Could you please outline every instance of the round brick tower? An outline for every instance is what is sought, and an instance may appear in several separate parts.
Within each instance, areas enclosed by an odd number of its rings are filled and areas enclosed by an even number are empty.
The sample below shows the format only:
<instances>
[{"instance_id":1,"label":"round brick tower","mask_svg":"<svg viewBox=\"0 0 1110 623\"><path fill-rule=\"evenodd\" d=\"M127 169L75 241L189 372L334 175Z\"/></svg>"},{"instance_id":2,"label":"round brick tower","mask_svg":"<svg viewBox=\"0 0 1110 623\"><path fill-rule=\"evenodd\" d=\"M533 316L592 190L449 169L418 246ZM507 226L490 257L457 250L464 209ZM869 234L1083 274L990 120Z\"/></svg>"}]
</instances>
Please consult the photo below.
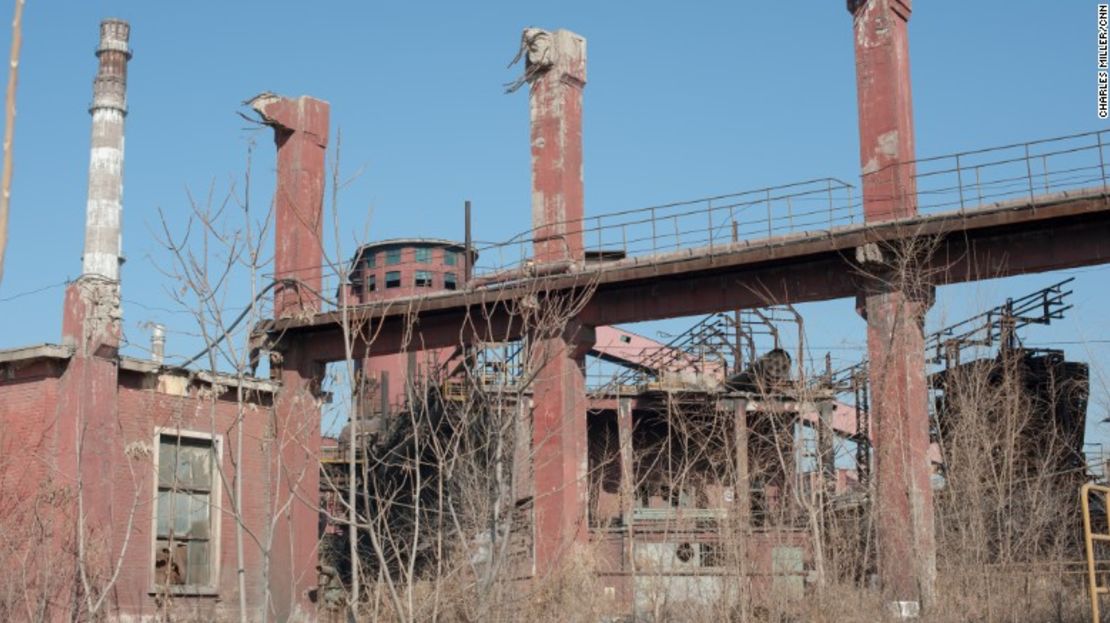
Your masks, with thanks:
<instances>
[{"instance_id":1,"label":"round brick tower","mask_svg":"<svg viewBox=\"0 0 1110 623\"><path fill-rule=\"evenodd\" d=\"M405 297L415 297L463 288L467 268L464 244L443 239L405 238L368 243L359 248L352 259L346 288L352 304L369 303ZM417 351L418 345L414 343L407 352L368 357L358 362L359 378L362 385L358 408L361 436L373 437L385 424L391 413L397 413L409 398L409 389L419 390L425 381L432 382L440 378L443 366L456 351L452 348ZM477 256L473 251L470 260L472 265Z\"/></svg>"},{"instance_id":2,"label":"round brick tower","mask_svg":"<svg viewBox=\"0 0 1110 623\"><path fill-rule=\"evenodd\" d=\"M465 246L448 240L420 238L388 240L366 244L358 249L352 262L349 284L351 297L361 303L426 294L435 292L462 288L465 272Z\"/></svg>"}]
</instances>

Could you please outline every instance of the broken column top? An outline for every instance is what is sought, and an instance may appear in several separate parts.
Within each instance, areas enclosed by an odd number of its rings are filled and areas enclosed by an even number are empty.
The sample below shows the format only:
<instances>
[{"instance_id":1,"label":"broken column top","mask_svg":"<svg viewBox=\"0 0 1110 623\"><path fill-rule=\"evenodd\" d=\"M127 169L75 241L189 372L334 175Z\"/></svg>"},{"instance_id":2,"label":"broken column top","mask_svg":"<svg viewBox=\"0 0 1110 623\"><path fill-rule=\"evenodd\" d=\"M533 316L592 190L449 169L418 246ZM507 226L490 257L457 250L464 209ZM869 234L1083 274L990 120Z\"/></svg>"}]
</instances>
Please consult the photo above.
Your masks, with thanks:
<instances>
[{"instance_id":1,"label":"broken column top","mask_svg":"<svg viewBox=\"0 0 1110 623\"><path fill-rule=\"evenodd\" d=\"M544 75L553 72L560 79L567 78L584 86L586 79L586 39L580 35L563 29L551 31L533 27L523 29L520 49L514 63L522 57L525 61L525 73L521 81L530 83Z\"/></svg>"},{"instance_id":2,"label":"broken column top","mask_svg":"<svg viewBox=\"0 0 1110 623\"><path fill-rule=\"evenodd\" d=\"M861 8L867 5L876 3L881 1L887 4L900 15L903 19L908 20L912 9L912 0L847 0L846 5L848 11L854 15L857 15Z\"/></svg>"},{"instance_id":3,"label":"broken column top","mask_svg":"<svg viewBox=\"0 0 1110 623\"><path fill-rule=\"evenodd\" d=\"M273 127L280 132L303 132L311 136L318 145L327 145L330 106L328 102L304 95L293 98L268 92L264 92L244 102L257 112L263 123Z\"/></svg>"}]
</instances>

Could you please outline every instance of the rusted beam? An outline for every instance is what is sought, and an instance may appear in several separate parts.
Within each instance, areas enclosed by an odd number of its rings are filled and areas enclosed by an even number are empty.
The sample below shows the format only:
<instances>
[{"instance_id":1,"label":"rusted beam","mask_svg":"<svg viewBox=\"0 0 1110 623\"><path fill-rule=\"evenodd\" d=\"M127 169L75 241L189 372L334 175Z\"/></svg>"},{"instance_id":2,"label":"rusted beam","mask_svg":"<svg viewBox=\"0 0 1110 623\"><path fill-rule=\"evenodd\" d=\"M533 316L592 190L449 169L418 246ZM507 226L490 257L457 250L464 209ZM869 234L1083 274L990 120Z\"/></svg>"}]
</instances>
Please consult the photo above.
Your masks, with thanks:
<instances>
[{"instance_id":1,"label":"rusted beam","mask_svg":"<svg viewBox=\"0 0 1110 623\"><path fill-rule=\"evenodd\" d=\"M765 305L769 298L778 303L800 303L850 297L858 292L861 270L855 259L855 249L871 243L884 247L901 247L910 239L926 240L933 251L924 261L932 281L940 285L1110 263L1110 199L1099 190L1038 198L1036 206L1023 202L845 228L817 235L780 238L728 248L717 246L712 254L706 249L673 256L615 262L568 275L548 277L492 287L358 306L349 313L365 335L373 334L376 322L399 323L415 320L426 348L454 346L461 340L505 340L520 336L513 312L517 301L541 291L562 291L596 284L596 292L581 317L596 326L669 318ZM328 362L345 358L337 311L268 321L255 328L278 344L302 334L309 335L314 358ZM389 336L396 332L384 329L372 343L357 342L354 354L399 352L400 340Z\"/></svg>"}]
</instances>

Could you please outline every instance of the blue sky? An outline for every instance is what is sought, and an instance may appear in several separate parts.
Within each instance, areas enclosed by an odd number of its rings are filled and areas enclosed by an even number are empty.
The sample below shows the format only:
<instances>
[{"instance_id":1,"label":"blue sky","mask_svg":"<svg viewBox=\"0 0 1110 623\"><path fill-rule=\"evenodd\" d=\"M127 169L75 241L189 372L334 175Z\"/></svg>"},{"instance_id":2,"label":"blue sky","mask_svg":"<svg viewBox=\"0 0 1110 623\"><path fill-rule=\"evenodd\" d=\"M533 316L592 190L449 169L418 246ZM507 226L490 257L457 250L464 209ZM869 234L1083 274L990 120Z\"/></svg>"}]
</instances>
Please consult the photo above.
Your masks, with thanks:
<instances>
[{"instance_id":1,"label":"blue sky","mask_svg":"<svg viewBox=\"0 0 1110 623\"><path fill-rule=\"evenodd\" d=\"M843 2L484 2L307 3L303 2L29 2L25 13L10 240L0 292L0 347L59 340L62 290L56 285L79 274L88 158L90 100L98 20L109 15L129 19L133 28L127 124L123 280L126 334L136 343L146 343L145 321L162 321L170 327L169 353L195 351L188 317L163 311L168 280L157 269L170 261L153 238L160 208L178 228L188 210L186 191L219 197L243 174L246 144L257 140L254 177L256 203L269 201L274 156L271 139L237 117L242 101L262 91L316 96L331 101L333 134L342 131L342 169L361 173L340 197L340 240L346 252L365 240L412 235L461 238L463 199L474 201L476 238L499 241L530 226L527 94L503 95L502 84L515 78L520 67L506 69L523 27L568 28L588 37L589 79L585 97L585 166L587 215L827 176L854 180L859 167L851 20ZM1095 113L1095 2L985 1L918 2L910 26L917 152L922 157L1103 128ZM1075 341L1073 353L1095 364L1093 420L1104 416L1110 358L1103 354L1108 335L1103 310L1110 309L1106 269L1075 270L1076 309L1063 324L1029 332L1030 342ZM1067 276L1053 274L942 288L929 322L958 318ZM862 355L863 326L848 300L805 306L810 344L829 347L840 362ZM0 50L8 50L10 31L0 30ZM0 15L11 15L11 1L0 3Z\"/></svg>"}]
</instances>

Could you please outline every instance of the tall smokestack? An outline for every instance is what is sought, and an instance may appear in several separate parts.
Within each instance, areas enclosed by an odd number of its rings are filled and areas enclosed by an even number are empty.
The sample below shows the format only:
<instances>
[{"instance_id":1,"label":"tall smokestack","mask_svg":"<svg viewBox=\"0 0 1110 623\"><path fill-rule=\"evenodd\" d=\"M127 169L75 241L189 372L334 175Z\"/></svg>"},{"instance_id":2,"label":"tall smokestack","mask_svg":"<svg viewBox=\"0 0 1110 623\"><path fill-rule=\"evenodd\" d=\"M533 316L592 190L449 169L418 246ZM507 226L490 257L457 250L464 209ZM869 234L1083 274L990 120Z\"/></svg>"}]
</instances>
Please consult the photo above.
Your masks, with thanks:
<instances>
[{"instance_id":1,"label":"tall smokestack","mask_svg":"<svg viewBox=\"0 0 1110 623\"><path fill-rule=\"evenodd\" d=\"M158 323L151 324L151 360L161 365L164 361L165 341L165 325Z\"/></svg>"},{"instance_id":2,"label":"tall smokestack","mask_svg":"<svg viewBox=\"0 0 1110 623\"><path fill-rule=\"evenodd\" d=\"M128 46L130 28L128 22L117 19L105 19L100 26L100 41L96 53L99 65L93 88L93 98L91 107L92 127L83 267L83 274L96 275L118 282L121 257L122 176L124 145L124 118L126 114L126 90L127 64L132 56Z\"/></svg>"}]
</instances>

